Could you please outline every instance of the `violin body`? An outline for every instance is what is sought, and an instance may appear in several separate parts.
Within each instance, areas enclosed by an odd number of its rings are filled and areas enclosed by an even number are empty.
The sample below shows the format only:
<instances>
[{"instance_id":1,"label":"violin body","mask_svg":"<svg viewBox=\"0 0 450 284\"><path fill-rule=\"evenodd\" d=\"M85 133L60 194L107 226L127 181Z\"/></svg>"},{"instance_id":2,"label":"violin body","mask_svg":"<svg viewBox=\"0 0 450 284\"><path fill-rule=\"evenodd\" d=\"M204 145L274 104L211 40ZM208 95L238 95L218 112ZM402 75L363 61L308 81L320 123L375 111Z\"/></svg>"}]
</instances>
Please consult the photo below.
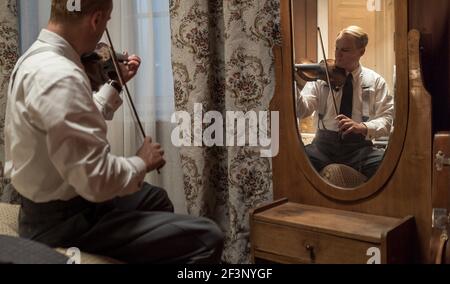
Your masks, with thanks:
<instances>
[{"instance_id":1,"label":"violin body","mask_svg":"<svg viewBox=\"0 0 450 284\"><path fill-rule=\"evenodd\" d=\"M345 69L336 66L335 61L336 60L328 59L326 65L324 61L318 63L314 63L308 60L302 60L302 63L295 65L296 74L302 79L307 82L312 81L322 80L328 83L326 69L328 65L328 73L330 77L331 86L334 90L338 90L345 84L346 78L346 73Z\"/></svg>"},{"instance_id":2,"label":"violin body","mask_svg":"<svg viewBox=\"0 0 450 284\"><path fill-rule=\"evenodd\" d=\"M104 43L99 43L96 48L93 52L82 56L81 60L90 81L91 85L93 91L98 91L101 86L106 83L110 80L114 80L118 81L118 76L116 71L114 65L110 50L108 45ZM126 64L127 60L126 56L122 54L115 54L121 64Z\"/></svg>"}]
</instances>

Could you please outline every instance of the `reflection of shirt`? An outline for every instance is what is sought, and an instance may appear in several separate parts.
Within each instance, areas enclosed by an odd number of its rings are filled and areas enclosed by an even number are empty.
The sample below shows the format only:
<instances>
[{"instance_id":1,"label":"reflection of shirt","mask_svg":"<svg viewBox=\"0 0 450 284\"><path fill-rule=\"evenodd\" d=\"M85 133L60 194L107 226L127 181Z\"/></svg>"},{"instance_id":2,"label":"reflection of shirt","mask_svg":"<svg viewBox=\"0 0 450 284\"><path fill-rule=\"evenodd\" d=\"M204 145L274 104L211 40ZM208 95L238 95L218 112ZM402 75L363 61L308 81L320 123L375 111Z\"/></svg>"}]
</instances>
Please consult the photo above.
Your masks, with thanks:
<instances>
[{"instance_id":1,"label":"reflection of shirt","mask_svg":"<svg viewBox=\"0 0 450 284\"><path fill-rule=\"evenodd\" d=\"M138 157L126 158L110 155L110 146L106 139L107 126L101 112L105 113L116 109L118 95L101 89L94 103L89 81L84 71L78 55L68 42L56 34L44 29L36 42L24 56L30 52L50 46L53 50L32 55L23 62L18 69L13 85L8 95L5 131L6 165L6 172L18 192L25 197L36 202L46 202L56 200L68 200L79 195L90 201L100 202L137 192L145 176L146 168L144 161Z\"/></svg>"},{"instance_id":2,"label":"reflection of shirt","mask_svg":"<svg viewBox=\"0 0 450 284\"><path fill-rule=\"evenodd\" d=\"M356 70L352 72L353 78L353 104L352 119L357 122L363 122L363 91L370 96L369 111L369 118L365 123L368 128L368 139L373 139L381 137L389 136L393 122L394 110L393 99L389 92L385 81L380 75L369 69L360 66ZM326 83L322 81L308 82L297 97L297 117L304 118L310 116L316 111L316 116L320 105L319 98L326 98L326 107L323 114L323 123L318 124L321 130L324 126L327 130L338 131L337 121L334 119L337 117L333 104L333 100L329 93L329 89ZM342 87L340 91L335 92L337 108L339 110L342 97Z\"/></svg>"}]
</instances>

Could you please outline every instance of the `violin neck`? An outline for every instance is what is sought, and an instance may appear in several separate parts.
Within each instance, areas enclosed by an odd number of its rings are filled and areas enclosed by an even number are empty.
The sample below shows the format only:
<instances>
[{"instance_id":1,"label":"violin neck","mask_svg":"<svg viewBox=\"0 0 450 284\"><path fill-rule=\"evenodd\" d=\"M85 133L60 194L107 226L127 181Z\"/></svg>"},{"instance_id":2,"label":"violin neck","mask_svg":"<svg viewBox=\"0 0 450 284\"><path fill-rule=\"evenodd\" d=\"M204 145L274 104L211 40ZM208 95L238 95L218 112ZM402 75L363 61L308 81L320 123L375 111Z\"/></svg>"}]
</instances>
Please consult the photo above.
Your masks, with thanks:
<instances>
[{"instance_id":1,"label":"violin neck","mask_svg":"<svg viewBox=\"0 0 450 284\"><path fill-rule=\"evenodd\" d=\"M320 70L320 72L323 68L324 67L319 64L296 64L295 67L301 71L316 71Z\"/></svg>"}]
</instances>

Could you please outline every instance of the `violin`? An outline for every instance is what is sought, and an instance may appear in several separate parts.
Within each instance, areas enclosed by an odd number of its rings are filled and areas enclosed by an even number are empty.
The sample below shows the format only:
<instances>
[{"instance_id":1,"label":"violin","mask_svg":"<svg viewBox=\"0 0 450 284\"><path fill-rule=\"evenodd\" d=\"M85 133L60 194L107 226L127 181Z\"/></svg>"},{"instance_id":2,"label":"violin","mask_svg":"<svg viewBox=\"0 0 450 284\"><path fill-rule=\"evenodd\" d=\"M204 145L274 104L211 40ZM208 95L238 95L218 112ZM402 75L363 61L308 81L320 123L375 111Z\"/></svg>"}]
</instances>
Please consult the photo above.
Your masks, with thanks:
<instances>
[{"instance_id":1,"label":"violin","mask_svg":"<svg viewBox=\"0 0 450 284\"><path fill-rule=\"evenodd\" d=\"M328 72L331 86L336 92L345 84L346 80L346 72L343 68L336 66L334 59L328 59L326 65L324 61L322 61L319 63L314 63L308 60L302 60L302 63L295 65L296 74L301 78L306 81L315 81L320 80L328 82L326 68L328 68Z\"/></svg>"},{"instance_id":2,"label":"violin","mask_svg":"<svg viewBox=\"0 0 450 284\"><path fill-rule=\"evenodd\" d=\"M305 64L295 64L294 69L296 70L295 74L296 74L307 81L323 80L327 82L329 87L329 94L332 98L334 109L337 117L340 114L337 107L335 90L336 91L336 87L340 87L344 85L346 80L346 73L344 69L337 67L334 60L328 60L326 56L322 34L319 26L317 29L320 40L323 56L324 60L318 64L313 64L309 62Z\"/></svg>"},{"instance_id":3,"label":"violin","mask_svg":"<svg viewBox=\"0 0 450 284\"><path fill-rule=\"evenodd\" d=\"M121 64L127 64L128 58L125 54L116 53L108 30L107 28L105 31L109 44L99 43L94 51L81 57L81 60L83 64L90 81L91 85L93 91L98 91L102 85L111 80L117 81L125 91L136 120L135 121L137 124L144 139L146 138L146 134L132 98L131 94L124 80L120 65Z\"/></svg>"},{"instance_id":4,"label":"violin","mask_svg":"<svg viewBox=\"0 0 450 284\"><path fill-rule=\"evenodd\" d=\"M135 121L141 132L143 139L147 137L130 92L124 80L120 65L121 64L128 64L128 57L123 54L117 53L114 48L108 28L105 33L109 44L99 43L96 48L95 51L82 57L81 60L85 68L85 70L89 78L93 90L98 91L100 87L110 80L118 81L121 87L123 87L128 98L129 104L135 117ZM160 174L160 169L157 169L157 173Z\"/></svg>"},{"instance_id":5,"label":"violin","mask_svg":"<svg viewBox=\"0 0 450 284\"><path fill-rule=\"evenodd\" d=\"M147 137L143 126L129 90L124 79L120 65L121 64L127 65L128 61L128 57L126 55L115 52L109 31L106 29L105 31L109 44L99 43L93 52L82 56L81 60L90 81L91 85L93 91L98 91L102 85L111 80L117 81L124 90L126 94L135 118L135 121L144 140ZM161 169L157 169L158 175Z\"/></svg>"},{"instance_id":6,"label":"violin","mask_svg":"<svg viewBox=\"0 0 450 284\"><path fill-rule=\"evenodd\" d=\"M111 54L110 48L106 43L100 42L94 51L81 57L81 61L84 66L87 75L90 81L91 85L93 91L98 91L100 87L106 83L110 80L120 81L116 71ZM116 53L116 56L120 64L126 65L129 59L124 54Z\"/></svg>"}]
</instances>

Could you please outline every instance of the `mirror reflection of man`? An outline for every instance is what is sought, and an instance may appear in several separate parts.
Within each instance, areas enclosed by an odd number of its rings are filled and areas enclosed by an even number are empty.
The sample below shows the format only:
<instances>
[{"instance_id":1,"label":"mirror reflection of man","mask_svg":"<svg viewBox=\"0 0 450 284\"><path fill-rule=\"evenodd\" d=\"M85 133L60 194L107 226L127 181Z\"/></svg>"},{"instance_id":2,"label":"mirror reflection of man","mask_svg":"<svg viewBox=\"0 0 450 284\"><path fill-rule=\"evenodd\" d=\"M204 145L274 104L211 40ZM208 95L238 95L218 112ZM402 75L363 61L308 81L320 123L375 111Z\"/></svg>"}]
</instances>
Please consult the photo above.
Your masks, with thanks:
<instances>
[{"instance_id":1,"label":"mirror reflection of man","mask_svg":"<svg viewBox=\"0 0 450 284\"><path fill-rule=\"evenodd\" d=\"M336 101L339 114L336 113L327 83L323 81L308 82L297 98L297 116L301 118L310 117L315 111L318 118L318 129L314 140L311 145L306 146L306 152L316 170L320 172L323 168L331 164L343 164L353 168L369 178L373 176L382 160L385 152L374 147L372 140L390 135L394 113L393 99L388 90L385 80L378 74L360 64L360 59L365 53L369 39L367 34L358 26L350 26L341 31L337 37L335 54L337 66L345 69L347 77L344 86L336 92Z\"/></svg>"}]
</instances>

